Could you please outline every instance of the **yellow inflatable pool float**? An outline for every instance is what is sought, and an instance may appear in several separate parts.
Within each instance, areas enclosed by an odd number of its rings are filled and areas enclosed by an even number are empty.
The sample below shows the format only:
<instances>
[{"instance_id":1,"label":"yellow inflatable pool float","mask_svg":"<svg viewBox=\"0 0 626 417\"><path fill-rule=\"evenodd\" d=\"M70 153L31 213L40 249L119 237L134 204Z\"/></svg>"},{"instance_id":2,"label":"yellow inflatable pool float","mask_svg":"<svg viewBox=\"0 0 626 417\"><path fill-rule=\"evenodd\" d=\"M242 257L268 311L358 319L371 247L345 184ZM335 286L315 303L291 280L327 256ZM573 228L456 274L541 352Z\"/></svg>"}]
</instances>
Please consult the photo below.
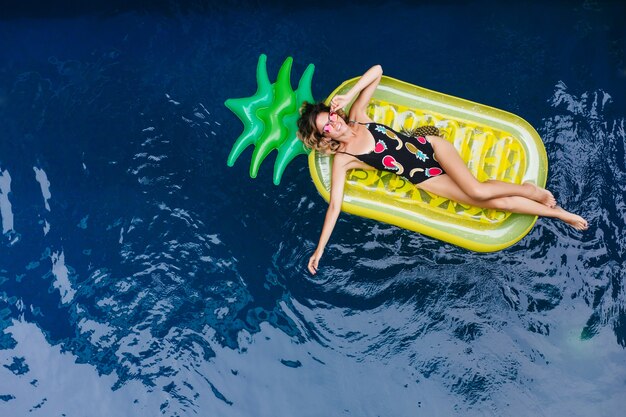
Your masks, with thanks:
<instances>
[{"instance_id":1,"label":"yellow inflatable pool float","mask_svg":"<svg viewBox=\"0 0 626 417\"><path fill-rule=\"evenodd\" d=\"M410 131L423 125L435 125L457 149L473 174L481 181L495 179L514 183L531 182L544 188L547 175L547 156L542 142L536 131L523 119L505 111L426 89L388 77L383 76L367 111L374 121L388 125L394 129ZM373 170L353 170L348 172L342 211L384 222L417 232L478 252L491 252L509 247L524 237L534 225L537 217L475 207L461 204L418 189L407 180L392 173ZM251 173L254 178L261 160L273 149L278 150L274 180L277 184L287 163L297 155L306 152L295 136L295 120L302 101L313 101L310 91L310 81L313 70L311 65L306 70L296 91L291 90L289 79L291 63L289 58L282 66L276 84L272 86L272 99L266 99L263 105L248 105L247 111L240 110L247 104L260 101L265 63L262 55L257 70L258 91L255 96L225 103L244 121L244 131L233 147L227 163L231 166L248 144L256 144ZM328 201L330 194L332 157L318 152L310 152L308 157L311 176L318 191ZM328 96L327 103L333 95L347 92L359 78L354 78L343 83ZM276 140L272 131L279 130L276 123L282 123L282 141ZM280 110L272 115L274 122L264 116L268 109L279 106ZM289 105L284 106L286 91L291 91L292 99ZM267 146L262 136L272 137L273 145ZM251 137L252 126L257 126L257 139ZM286 77L289 88L284 87Z\"/></svg>"}]
</instances>

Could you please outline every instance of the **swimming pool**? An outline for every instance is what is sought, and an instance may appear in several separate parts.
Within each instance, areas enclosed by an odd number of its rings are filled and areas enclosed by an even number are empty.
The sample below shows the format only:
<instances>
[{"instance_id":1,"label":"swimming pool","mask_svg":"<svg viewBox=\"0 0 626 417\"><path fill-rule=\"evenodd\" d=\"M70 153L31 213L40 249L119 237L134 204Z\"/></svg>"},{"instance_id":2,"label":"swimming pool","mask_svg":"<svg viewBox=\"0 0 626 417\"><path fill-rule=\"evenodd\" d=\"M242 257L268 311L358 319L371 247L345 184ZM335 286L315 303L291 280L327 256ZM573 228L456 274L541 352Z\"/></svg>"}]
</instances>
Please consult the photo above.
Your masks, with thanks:
<instances>
[{"instance_id":1,"label":"swimming pool","mask_svg":"<svg viewBox=\"0 0 626 417\"><path fill-rule=\"evenodd\" d=\"M45 415L395 416L614 415L624 407L626 327L624 279L626 244L626 130L626 32L620 20L626 10L616 2L569 2L499 5L494 2L434 2L355 5L325 2L305 6L241 1L220 3L111 3L63 8L16 6L0 15L0 210L3 230L0 267L0 413L4 416ZM378 63L395 78L513 112L528 120L544 138L550 164L548 185L563 206L586 216L592 227L580 234L557 222L541 219L529 235L511 248L498 253L476 254L399 228L348 215L341 216L317 276L307 275L305 264L316 244L326 206L311 182L304 157L289 164L279 188L272 184L272 155L253 181L248 175L249 150L232 169L225 165L230 147L242 125L222 104L227 97L246 97L255 91L254 71L259 54L268 53L268 71L275 75L285 56L294 56L293 82L310 62L316 65L312 91L319 100L345 80Z\"/></svg>"}]
</instances>

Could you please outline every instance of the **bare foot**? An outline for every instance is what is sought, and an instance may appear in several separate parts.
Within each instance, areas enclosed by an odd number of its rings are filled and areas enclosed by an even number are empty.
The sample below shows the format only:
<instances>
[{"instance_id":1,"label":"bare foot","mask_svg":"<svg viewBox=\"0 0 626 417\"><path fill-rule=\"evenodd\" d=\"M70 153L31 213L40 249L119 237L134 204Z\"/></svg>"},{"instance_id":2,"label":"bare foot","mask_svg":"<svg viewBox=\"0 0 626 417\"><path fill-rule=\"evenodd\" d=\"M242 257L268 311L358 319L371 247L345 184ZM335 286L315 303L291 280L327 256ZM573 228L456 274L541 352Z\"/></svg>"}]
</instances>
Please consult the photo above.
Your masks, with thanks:
<instances>
[{"instance_id":1,"label":"bare foot","mask_svg":"<svg viewBox=\"0 0 626 417\"><path fill-rule=\"evenodd\" d=\"M571 226L575 229L581 231L588 229L588 223L585 219L578 215L569 212L558 206L554 208L561 214L557 217Z\"/></svg>"},{"instance_id":2,"label":"bare foot","mask_svg":"<svg viewBox=\"0 0 626 417\"><path fill-rule=\"evenodd\" d=\"M530 182L526 182L522 185L529 187L532 187L533 191L530 198L533 200L545 205L551 208L556 208L556 200L551 192L536 185Z\"/></svg>"}]
</instances>

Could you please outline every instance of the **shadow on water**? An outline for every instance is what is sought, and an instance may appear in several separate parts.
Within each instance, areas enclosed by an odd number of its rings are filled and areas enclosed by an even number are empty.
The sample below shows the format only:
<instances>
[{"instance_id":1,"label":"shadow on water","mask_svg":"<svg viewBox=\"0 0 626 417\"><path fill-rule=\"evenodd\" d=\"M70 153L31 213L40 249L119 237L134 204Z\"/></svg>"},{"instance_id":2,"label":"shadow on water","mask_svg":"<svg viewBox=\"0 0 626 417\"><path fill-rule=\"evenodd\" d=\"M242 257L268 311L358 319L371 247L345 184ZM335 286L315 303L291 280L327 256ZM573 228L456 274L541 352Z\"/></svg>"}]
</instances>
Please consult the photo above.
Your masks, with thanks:
<instances>
[{"instance_id":1,"label":"shadow on water","mask_svg":"<svg viewBox=\"0 0 626 417\"><path fill-rule=\"evenodd\" d=\"M626 144L625 121L622 114L615 119L611 110L612 97L605 91L586 92L578 96L569 93L565 84L560 82L550 103L561 113L546 120L544 139L551 151L555 153L551 182L560 185L557 189L564 203L573 205L594 224L595 236L587 241L583 247L585 257L580 276L583 280L577 283L571 297L582 297L594 311L582 332L582 339L590 338L604 326L612 327L621 346L626 347L626 325L623 264L626 259L626 239L623 233L626 220L624 216L626 184Z\"/></svg>"},{"instance_id":2,"label":"shadow on water","mask_svg":"<svg viewBox=\"0 0 626 417\"><path fill-rule=\"evenodd\" d=\"M226 10L275 8L310 9L338 7L337 3L331 0L319 0L314 3L300 2L287 2L283 0L225 0L219 1L187 0L94 0L86 2L71 0L58 0L53 3L42 0L24 0L5 5L0 16L0 20L31 18L72 18L88 16L102 18L107 18L126 13L146 13L168 17L172 17L183 14L209 15L222 12ZM441 5L452 5L465 4L466 0L430 0L423 3L435 3ZM376 6L380 2L373 0L360 0L359 6ZM413 4L411 0L396 0L396 5Z\"/></svg>"}]
</instances>

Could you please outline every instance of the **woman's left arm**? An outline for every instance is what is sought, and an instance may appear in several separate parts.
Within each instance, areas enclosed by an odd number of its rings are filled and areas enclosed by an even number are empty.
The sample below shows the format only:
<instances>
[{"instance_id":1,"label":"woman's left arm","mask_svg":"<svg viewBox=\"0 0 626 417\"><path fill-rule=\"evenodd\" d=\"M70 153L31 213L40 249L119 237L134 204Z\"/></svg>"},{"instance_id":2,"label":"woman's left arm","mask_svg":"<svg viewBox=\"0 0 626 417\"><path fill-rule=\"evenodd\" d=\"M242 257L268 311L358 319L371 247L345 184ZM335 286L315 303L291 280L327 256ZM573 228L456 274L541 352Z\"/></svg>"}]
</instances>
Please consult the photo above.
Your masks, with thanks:
<instances>
[{"instance_id":1,"label":"woman's left arm","mask_svg":"<svg viewBox=\"0 0 626 417\"><path fill-rule=\"evenodd\" d=\"M363 74L354 86L344 95L337 95L331 99L331 110L335 111L346 106L356 97L356 98L350 110L350 119L360 121L364 118L368 121L369 119L366 115L366 110L370 100L381 79L383 72L381 65L375 65Z\"/></svg>"}]
</instances>

